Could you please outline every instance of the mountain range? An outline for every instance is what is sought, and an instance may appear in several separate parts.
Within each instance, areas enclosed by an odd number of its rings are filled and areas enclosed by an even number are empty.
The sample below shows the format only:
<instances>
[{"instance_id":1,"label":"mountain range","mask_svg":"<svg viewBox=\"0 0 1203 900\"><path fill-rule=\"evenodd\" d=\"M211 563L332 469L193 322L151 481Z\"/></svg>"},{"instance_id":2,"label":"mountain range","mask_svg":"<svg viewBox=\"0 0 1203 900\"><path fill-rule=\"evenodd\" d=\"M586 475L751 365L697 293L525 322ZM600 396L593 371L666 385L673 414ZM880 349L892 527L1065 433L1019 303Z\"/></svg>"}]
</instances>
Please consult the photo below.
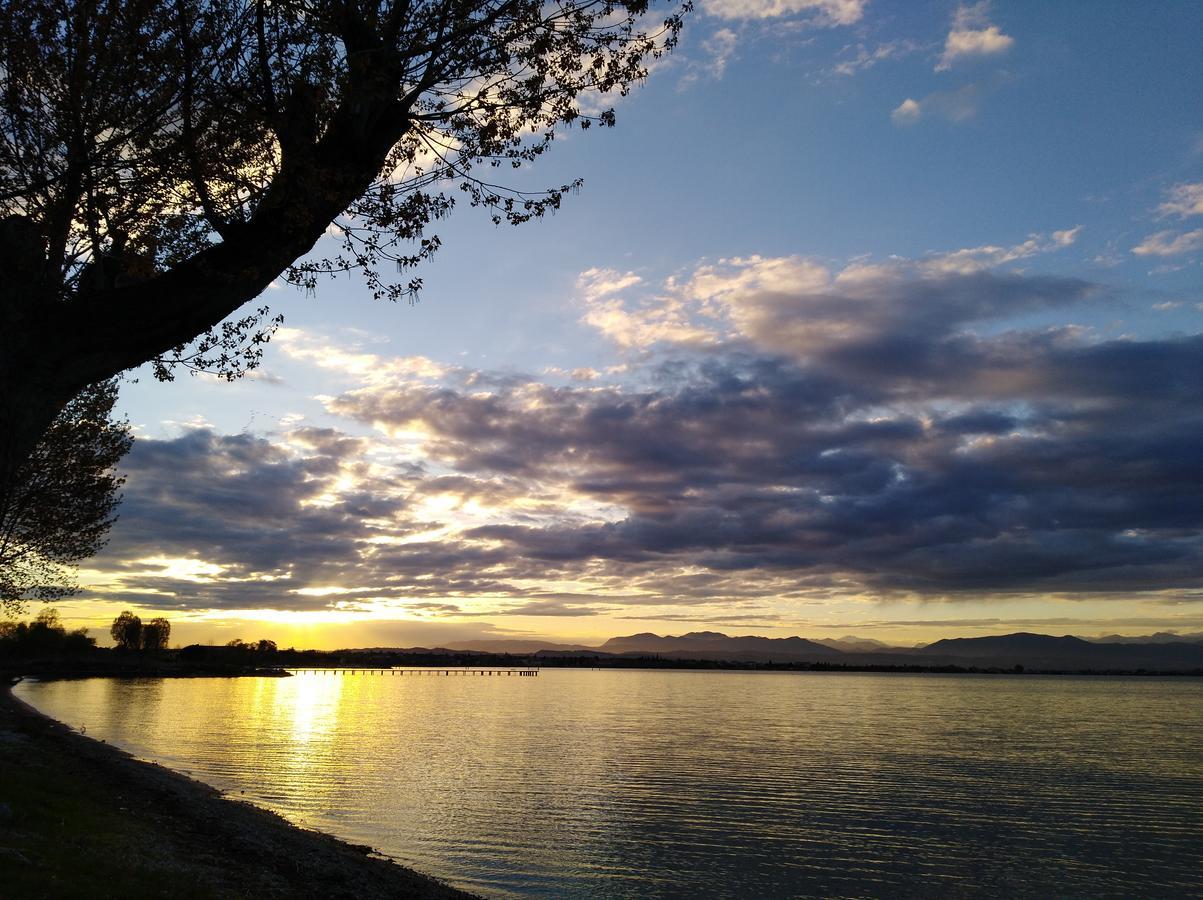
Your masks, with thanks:
<instances>
[{"instance_id":1,"label":"mountain range","mask_svg":"<svg viewBox=\"0 0 1203 900\"><path fill-rule=\"evenodd\" d=\"M1009 668L1019 666L1039 670L1134 670L1177 671L1203 669L1203 634L1179 635L1164 632L1146 638L1113 636L1090 640L1078 637L1020 633L984 637L943 639L921 647L897 647L849 635L839 639L771 638L749 635L732 637L719 632L704 631L666 637L648 632L613 638L596 647L539 641L505 640L469 641L450 644L450 649L495 653L512 653L545 657L657 657L664 659L773 663L825 663L853 665L946 666Z\"/></svg>"}]
</instances>

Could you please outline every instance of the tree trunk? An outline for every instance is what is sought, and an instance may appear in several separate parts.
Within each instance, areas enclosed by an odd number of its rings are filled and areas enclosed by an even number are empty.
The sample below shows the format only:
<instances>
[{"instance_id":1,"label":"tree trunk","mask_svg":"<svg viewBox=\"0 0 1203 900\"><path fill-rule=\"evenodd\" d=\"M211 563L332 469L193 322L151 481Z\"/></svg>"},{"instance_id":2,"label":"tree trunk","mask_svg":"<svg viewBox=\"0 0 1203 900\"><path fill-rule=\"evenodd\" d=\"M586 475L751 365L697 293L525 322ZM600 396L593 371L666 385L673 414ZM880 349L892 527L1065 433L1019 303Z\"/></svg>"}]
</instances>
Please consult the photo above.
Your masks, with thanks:
<instances>
[{"instance_id":1,"label":"tree trunk","mask_svg":"<svg viewBox=\"0 0 1203 900\"><path fill-rule=\"evenodd\" d=\"M41 345L39 323L51 300L43 284L46 263L41 239L33 222L23 216L12 216L0 222L0 510L6 507L16 475L60 410L86 383L73 386L63 367L56 362L57 347Z\"/></svg>"}]
</instances>

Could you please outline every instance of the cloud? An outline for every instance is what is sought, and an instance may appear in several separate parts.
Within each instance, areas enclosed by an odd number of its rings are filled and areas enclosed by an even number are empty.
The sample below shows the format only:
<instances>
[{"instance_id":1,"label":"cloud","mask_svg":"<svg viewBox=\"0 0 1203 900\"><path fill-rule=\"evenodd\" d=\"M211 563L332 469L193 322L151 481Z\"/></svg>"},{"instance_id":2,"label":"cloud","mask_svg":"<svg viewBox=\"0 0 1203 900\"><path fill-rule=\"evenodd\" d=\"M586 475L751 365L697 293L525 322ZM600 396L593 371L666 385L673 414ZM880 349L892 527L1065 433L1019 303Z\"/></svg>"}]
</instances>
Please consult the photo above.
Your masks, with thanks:
<instances>
[{"instance_id":1,"label":"cloud","mask_svg":"<svg viewBox=\"0 0 1203 900\"><path fill-rule=\"evenodd\" d=\"M513 558L498 547L463 538L463 532L479 522L574 521L573 497L543 496L528 482L432 472L406 462L388 462L380 444L330 429L300 428L269 439L197 429L170 440L140 439L122 467L128 477L120 518L109 545L83 574L91 597L149 609L226 611L235 616L256 610L435 618L495 615L591 615L596 610L578 593L550 590L545 580L557 576L554 567Z\"/></svg>"},{"instance_id":2,"label":"cloud","mask_svg":"<svg viewBox=\"0 0 1203 900\"><path fill-rule=\"evenodd\" d=\"M1183 219L1192 216L1203 215L1203 181L1192 183L1181 183L1173 186L1166 191L1167 200L1158 206L1158 214L1163 217L1176 216Z\"/></svg>"},{"instance_id":3,"label":"cloud","mask_svg":"<svg viewBox=\"0 0 1203 900\"><path fill-rule=\"evenodd\" d=\"M713 341L713 334L708 328L691 320L683 302L669 298L660 298L639 306L633 306L621 299L606 295L600 300L588 289L582 292L588 304L584 320L620 346L632 348L647 347L657 343L683 344L688 343L701 345Z\"/></svg>"},{"instance_id":4,"label":"cloud","mask_svg":"<svg viewBox=\"0 0 1203 900\"><path fill-rule=\"evenodd\" d=\"M193 430L171 441L140 439L122 467L128 477L118 526L100 562L110 561L115 596L136 595L144 601L172 606L186 598L213 608L243 604L253 607L306 608L328 602L293 592L292 588L341 583L357 557L357 547L397 514L397 485L381 479L364 460L365 442L328 429L303 428L287 434L279 444L245 435L218 435L207 429ZM217 572L222 578L198 577Z\"/></svg>"},{"instance_id":5,"label":"cloud","mask_svg":"<svg viewBox=\"0 0 1203 900\"><path fill-rule=\"evenodd\" d=\"M977 84L970 84L952 91L937 91L917 101L912 98L907 98L891 112L891 118L895 125L902 126L913 125L925 117L936 116L951 122L962 122L975 117L983 90Z\"/></svg>"},{"instance_id":6,"label":"cloud","mask_svg":"<svg viewBox=\"0 0 1203 900\"><path fill-rule=\"evenodd\" d=\"M870 51L862 42L848 49L854 51L850 58L842 60L832 67L831 74L842 76L851 76L871 68L884 61L903 58L922 48L917 43L909 40L901 39L880 44Z\"/></svg>"},{"instance_id":7,"label":"cloud","mask_svg":"<svg viewBox=\"0 0 1203 900\"><path fill-rule=\"evenodd\" d=\"M582 290L586 310L583 319L621 347L638 350L666 344L697 349L715 346L735 335L750 336L754 321L763 318L766 311L753 308L750 298L775 297L810 298L811 309L793 311L795 322L816 334L825 318L818 310L823 298L844 297L843 303L860 294L866 295L886 285L916 284L939 276L970 275L1070 247L1082 231L1082 226L1046 233L1034 233L1018 244L978 246L930 254L917 260L892 259L880 264L861 260L836 271L821 261L800 257L761 257L731 258L701 265L687 276L668 279L661 288L620 297L608 293L600 299L591 290ZM839 306L833 315L838 324L827 338L838 339L851 326L845 321L847 309Z\"/></svg>"},{"instance_id":8,"label":"cloud","mask_svg":"<svg viewBox=\"0 0 1203 900\"><path fill-rule=\"evenodd\" d=\"M956 62L970 58L999 55L1008 51L1014 45L1014 39L1003 33L997 25L989 23L990 4L987 0L975 4L959 6L954 14L952 27L946 38L943 52L936 66L936 71L948 71Z\"/></svg>"},{"instance_id":9,"label":"cloud","mask_svg":"<svg viewBox=\"0 0 1203 900\"><path fill-rule=\"evenodd\" d=\"M714 79L722 79L728 62L733 58L738 39L736 35L732 30L725 28L717 31L703 42L703 48L708 55L707 71Z\"/></svg>"},{"instance_id":10,"label":"cloud","mask_svg":"<svg viewBox=\"0 0 1203 900\"><path fill-rule=\"evenodd\" d=\"M902 125L912 124L918 121L922 116L922 108L919 102L911 98L907 98L896 108L891 112L891 117L895 124Z\"/></svg>"},{"instance_id":11,"label":"cloud","mask_svg":"<svg viewBox=\"0 0 1203 900\"><path fill-rule=\"evenodd\" d=\"M1021 243L1009 246L986 245L930 255L921 265L928 271L969 273L1000 266L1004 264L1063 249L1075 243L1084 226L1079 225L1072 228L1054 231L1050 234L1034 233Z\"/></svg>"},{"instance_id":12,"label":"cloud","mask_svg":"<svg viewBox=\"0 0 1203 900\"><path fill-rule=\"evenodd\" d=\"M1007 270L1010 265L1072 245L1079 230L1071 228L995 245L840 266L803 257L743 257L704 262L660 283L628 273L586 272L579 301L586 320L600 309L626 315L631 334L593 321L628 353L626 369L580 378L421 365L352 348L326 347L351 387L324 400L328 413L379 432L370 439L332 428L291 428L269 438L194 429L172 440L140 440L127 459L126 500L111 543L87 577L98 597L173 610L282 610L429 620L514 616L585 618L614 614L751 620L749 610L868 597L951 598L1014 595L1181 597L1203 586L1203 334L1185 334L1145 340L1101 340L1084 328L1019 324L1068 318L1109 293L1084 280ZM294 350L328 345L295 337Z\"/></svg>"},{"instance_id":13,"label":"cloud","mask_svg":"<svg viewBox=\"0 0 1203 900\"><path fill-rule=\"evenodd\" d=\"M446 373L444 366L426 357L418 356L385 358L364 349L361 341L350 343L337 343L299 329L285 327L278 330L273 340L273 346L277 347L288 357L326 370L353 377L386 380L403 374L435 380Z\"/></svg>"},{"instance_id":14,"label":"cloud","mask_svg":"<svg viewBox=\"0 0 1203 900\"><path fill-rule=\"evenodd\" d=\"M735 56L739 38L736 32L728 28L722 28L717 30L702 42L701 48L705 57L700 61L686 60L686 71L679 83L679 87L683 89L695 83L704 77L721 81L729 63Z\"/></svg>"},{"instance_id":15,"label":"cloud","mask_svg":"<svg viewBox=\"0 0 1203 900\"><path fill-rule=\"evenodd\" d=\"M766 19L802 15L808 15L810 24L822 27L849 26L859 22L863 17L868 0L702 0L702 9L709 15L724 19Z\"/></svg>"},{"instance_id":16,"label":"cloud","mask_svg":"<svg viewBox=\"0 0 1203 900\"><path fill-rule=\"evenodd\" d=\"M794 33L806 29L843 27L857 24L863 17L868 0L702 0L700 5L706 16L737 26L717 28L701 41L700 52L696 58L683 57L683 72L677 87L683 90L704 79L722 80L730 62L737 57L737 50L749 30L756 36L780 35L782 28Z\"/></svg>"},{"instance_id":17,"label":"cloud","mask_svg":"<svg viewBox=\"0 0 1203 900\"><path fill-rule=\"evenodd\" d=\"M923 261L851 268L825 278L811 263L756 258L706 266L674 282L673 304L689 297L701 315L726 310L711 346L657 362L642 387L577 388L513 382L486 393L413 385L349 392L331 403L331 412L367 422L424 424L429 458L473 478L507 477L549 493L581 497L618 511L608 516L547 523L540 516L468 529L463 536L533 563L643 586L658 605L780 592L786 580L794 591L822 593L838 583L860 591L953 595L964 592L1150 590L1199 585L1203 422L1203 338L1098 342L1069 327L1031 332L978 328L1035 312L1067 309L1096 295L1098 289L1080 280L930 267ZM692 583L652 574L701 570L710 577ZM1072 228L1049 240L1059 246L1071 241Z\"/></svg>"},{"instance_id":18,"label":"cloud","mask_svg":"<svg viewBox=\"0 0 1203 900\"><path fill-rule=\"evenodd\" d=\"M1132 253L1139 256L1154 256L1163 257L1181 255L1203 249L1203 229L1198 229L1189 232L1178 234L1168 230L1161 231L1148 236L1139 244L1132 248Z\"/></svg>"},{"instance_id":19,"label":"cloud","mask_svg":"<svg viewBox=\"0 0 1203 900\"><path fill-rule=\"evenodd\" d=\"M333 411L366 420L422 420L436 433L427 450L440 462L476 477L501 475L591 498L626 511L618 520L492 523L466 531L465 539L504 547L507 557L580 572L604 562L627 583L650 571L689 567L742 576L754 590L772 586L771 572L820 589L834 577L851 578L862 590L934 593L1051 589L1074 591L1159 588L1200 583L1200 384L1203 343L1200 339L1086 344L1065 335L1008 335L985 341L932 323L964 320L963 294L994 287L980 281L949 284L923 298L937 306L918 328L895 329L904 316L886 316L848 342L804 345L805 366L761 355L734 355L673 370L659 388L594 392L534 385L475 396L464 393L353 394L339 399ZM1056 291L1015 285L1017 292L1056 301ZM721 579L703 586L697 597L731 589ZM902 306L913 313L919 299L902 293ZM683 602L679 592L656 602ZM992 299L966 305L989 308Z\"/></svg>"},{"instance_id":20,"label":"cloud","mask_svg":"<svg viewBox=\"0 0 1203 900\"><path fill-rule=\"evenodd\" d=\"M620 293L629 288L639 285L643 280L633 272L622 273L612 269L591 268L582 272L577 279L577 288L582 295L591 300L597 300Z\"/></svg>"},{"instance_id":21,"label":"cloud","mask_svg":"<svg viewBox=\"0 0 1203 900\"><path fill-rule=\"evenodd\" d=\"M568 604L553 600L526 603L506 609L502 614L507 615L530 616L573 617L595 616L606 612L610 607ZM497 615L500 613L493 612L488 615Z\"/></svg>"}]
</instances>

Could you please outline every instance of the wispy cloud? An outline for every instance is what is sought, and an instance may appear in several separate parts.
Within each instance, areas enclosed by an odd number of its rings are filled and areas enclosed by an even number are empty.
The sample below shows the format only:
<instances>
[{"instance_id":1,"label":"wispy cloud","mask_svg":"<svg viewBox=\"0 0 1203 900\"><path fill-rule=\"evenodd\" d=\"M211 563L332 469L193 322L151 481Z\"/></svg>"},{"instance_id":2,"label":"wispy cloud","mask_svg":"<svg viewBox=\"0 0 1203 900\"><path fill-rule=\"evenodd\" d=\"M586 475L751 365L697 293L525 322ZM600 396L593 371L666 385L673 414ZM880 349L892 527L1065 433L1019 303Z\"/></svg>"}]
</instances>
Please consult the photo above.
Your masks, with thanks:
<instances>
[{"instance_id":1,"label":"wispy cloud","mask_svg":"<svg viewBox=\"0 0 1203 900\"><path fill-rule=\"evenodd\" d=\"M684 71L677 85L682 90L704 79L722 80L728 66L738 56L738 49L745 32L750 29L759 36L764 36L784 28L794 31L843 27L855 25L863 19L868 0L701 0L700 8L708 16L736 27L719 27L701 41L699 54L684 60Z\"/></svg>"},{"instance_id":2,"label":"wispy cloud","mask_svg":"<svg viewBox=\"0 0 1203 900\"><path fill-rule=\"evenodd\" d=\"M874 67L881 62L903 58L921 49L919 44L911 40L899 39L879 44L871 50L864 43L859 43L845 51L849 57L836 63L831 70L832 75L851 76Z\"/></svg>"},{"instance_id":3,"label":"wispy cloud","mask_svg":"<svg viewBox=\"0 0 1203 900\"><path fill-rule=\"evenodd\" d=\"M1192 231L1183 233L1176 233L1170 230L1163 230L1150 235L1139 244L1132 248L1132 253L1139 256L1149 256L1164 257L1181 255L1203 249L1203 229L1197 229Z\"/></svg>"},{"instance_id":4,"label":"wispy cloud","mask_svg":"<svg viewBox=\"0 0 1203 900\"><path fill-rule=\"evenodd\" d=\"M951 122L962 122L971 119L976 115L982 94L982 88L976 84L969 84L955 90L934 92L919 100L907 98L891 112L891 118L895 125L904 126L912 125L925 118L935 116Z\"/></svg>"},{"instance_id":5,"label":"wispy cloud","mask_svg":"<svg viewBox=\"0 0 1203 900\"><path fill-rule=\"evenodd\" d=\"M702 58L699 60L687 60L685 73L680 80L679 87L685 88L704 78L722 80L729 63L735 58L739 38L735 31L728 28L720 28L701 42Z\"/></svg>"},{"instance_id":6,"label":"wispy cloud","mask_svg":"<svg viewBox=\"0 0 1203 900\"><path fill-rule=\"evenodd\" d=\"M922 265L930 271L956 272L967 273L995 267L1008 263L1063 249L1073 245L1085 226L1078 226L1045 234L1037 233L1031 235L1021 243L1009 246L987 245L934 254L923 260Z\"/></svg>"},{"instance_id":7,"label":"wispy cloud","mask_svg":"<svg viewBox=\"0 0 1203 900\"><path fill-rule=\"evenodd\" d=\"M1203 182L1177 184L1166 190L1167 199L1158 206L1158 214L1163 217L1172 216L1183 218L1199 215L1203 215Z\"/></svg>"},{"instance_id":8,"label":"wispy cloud","mask_svg":"<svg viewBox=\"0 0 1203 900\"><path fill-rule=\"evenodd\" d=\"M863 18L869 0L702 0L701 7L707 14L724 19L766 19L805 15L813 25L823 27L846 26L855 24Z\"/></svg>"},{"instance_id":9,"label":"wispy cloud","mask_svg":"<svg viewBox=\"0 0 1203 900\"><path fill-rule=\"evenodd\" d=\"M598 300L621 292L627 289L639 285L643 279L634 272L622 272L612 269L594 267L580 273L577 279L577 288L583 296L590 300Z\"/></svg>"}]
</instances>

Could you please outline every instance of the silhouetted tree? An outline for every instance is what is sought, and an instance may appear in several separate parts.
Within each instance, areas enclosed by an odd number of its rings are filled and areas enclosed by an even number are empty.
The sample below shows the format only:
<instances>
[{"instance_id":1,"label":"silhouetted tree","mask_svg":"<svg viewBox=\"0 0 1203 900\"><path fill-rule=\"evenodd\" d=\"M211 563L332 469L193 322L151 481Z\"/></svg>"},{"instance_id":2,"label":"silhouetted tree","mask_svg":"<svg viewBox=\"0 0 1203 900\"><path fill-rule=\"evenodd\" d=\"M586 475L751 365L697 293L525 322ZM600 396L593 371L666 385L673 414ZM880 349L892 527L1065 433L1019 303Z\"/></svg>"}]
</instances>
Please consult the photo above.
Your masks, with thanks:
<instances>
[{"instance_id":1,"label":"silhouetted tree","mask_svg":"<svg viewBox=\"0 0 1203 900\"><path fill-rule=\"evenodd\" d=\"M361 270L378 298L413 297L422 280L387 279L380 271L412 269L440 246L428 227L451 210L457 196L488 211L496 222L520 223L556 208L575 182L532 193L500 185L480 173L534 161L564 126L612 125L615 117L596 103L607 92L624 92L646 74L645 62L676 43L681 9L647 31L640 28L650 0L476 0L175 0L169 3L23 0L0 4L0 325L0 482L22 463L63 404L85 387L150 360L163 380L178 366L234 377L254 365L278 320L265 307L219 325L280 277L311 290L321 275ZM342 247L326 259L302 259L333 224Z\"/></svg>"},{"instance_id":2,"label":"silhouetted tree","mask_svg":"<svg viewBox=\"0 0 1203 900\"><path fill-rule=\"evenodd\" d=\"M146 651L159 651L167 648L170 635L170 623L165 618L159 617L151 620L141 626L141 648Z\"/></svg>"},{"instance_id":3,"label":"silhouetted tree","mask_svg":"<svg viewBox=\"0 0 1203 900\"><path fill-rule=\"evenodd\" d=\"M8 612L19 612L27 599L51 600L75 593L74 563L96 553L103 545L120 499L118 491L124 479L116 474L113 467L127 453L132 441L127 423L114 421L111 414L118 393L115 380L84 389L58 414L29 457L8 482L0 482L0 605Z\"/></svg>"},{"instance_id":4,"label":"silhouetted tree","mask_svg":"<svg viewBox=\"0 0 1203 900\"><path fill-rule=\"evenodd\" d=\"M62 654L73 655L87 652L95 648L95 640L87 635L87 629L81 628L68 632L62 625L56 609L42 609L31 623L11 621L0 622L0 655L20 657L41 656L49 654Z\"/></svg>"},{"instance_id":5,"label":"silhouetted tree","mask_svg":"<svg viewBox=\"0 0 1203 900\"><path fill-rule=\"evenodd\" d=\"M268 639L260 639L257 643L256 648L259 654L264 655L272 655L276 653L278 649L275 641Z\"/></svg>"},{"instance_id":6,"label":"silhouetted tree","mask_svg":"<svg viewBox=\"0 0 1203 900\"><path fill-rule=\"evenodd\" d=\"M61 641L61 637L65 634L57 609L42 609L30 625L28 633L28 642L32 650L43 652L49 650Z\"/></svg>"},{"instance_id":7,"label":"silhouetted tree","mask_svg":"<svg viewBox=\"0 0 1203 900\"><path fill-rule=\"evenodd\" d=\"M119 649L127 651L137 650L142 647L142 636L143 626L139 617L127 610L122 612L114 621L110 629L110 634Z\"/></svg>"}]
</instances>

